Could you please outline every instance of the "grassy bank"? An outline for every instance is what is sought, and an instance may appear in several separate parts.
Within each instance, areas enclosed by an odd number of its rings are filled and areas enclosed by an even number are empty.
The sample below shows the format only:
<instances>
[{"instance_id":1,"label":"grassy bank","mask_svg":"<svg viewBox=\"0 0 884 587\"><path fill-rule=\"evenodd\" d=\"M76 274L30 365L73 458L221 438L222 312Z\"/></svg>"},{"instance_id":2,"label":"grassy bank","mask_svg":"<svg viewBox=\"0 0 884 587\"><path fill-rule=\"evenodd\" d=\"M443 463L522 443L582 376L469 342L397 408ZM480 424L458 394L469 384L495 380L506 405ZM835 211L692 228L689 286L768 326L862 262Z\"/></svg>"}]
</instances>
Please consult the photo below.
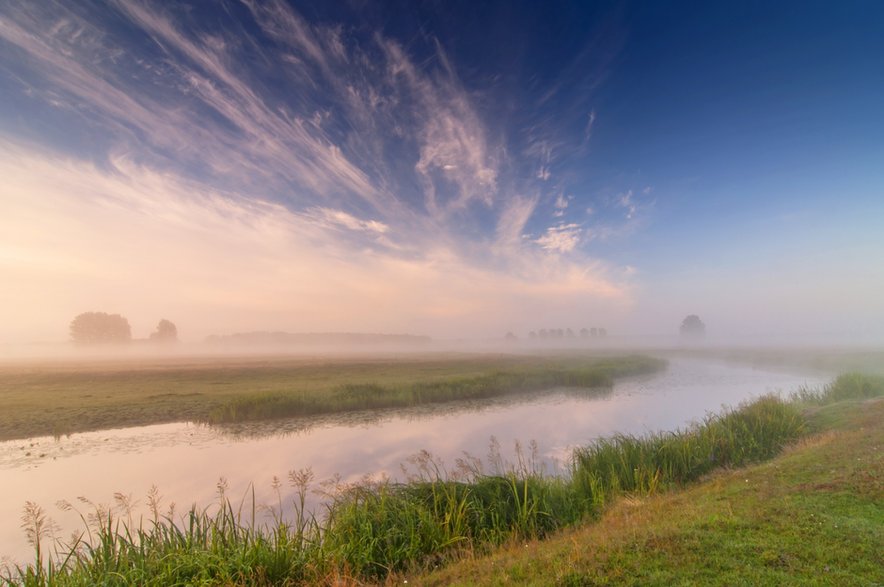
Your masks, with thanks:
<instances>
[{"instance_id":1,"label":"grassy bank","mask_svg":"<svg viewBox=\"0 0 884 587\"><path fill-rule=\"evenodd\" d=\"M464 355L429 355L421 356L367 359L314 359L262 358L182 360L146 363L123 363L8 365L0 367L0 440L177 421L225 422L291 415L303 415L451 400L463 397L486 397L515 390L532 390L554 385L608 385L616 376L649 372L663 367L660 361L644 357Z\"/></svg>"},{"instance_id":2,"label":"grassy bank","mask_svg":"<svg viewBox=\"0 0 884 587\"><path fill-rule=\"evenodd\" d=\"M815 397L817 406L803 411L809 433L774 460L744 468L719 470L683 490L615 500L596 523L576 526L548 540L512 542L487 556L471 557L430 573L408 577L409 583L430 586L509 585L513 584L574 586L607 585L662 586L679 585L875 586L884 583L884 430L884 381L852 376L853 382L861 381L876 392L877 399L850 399L844 395L851 384L833 385L833 397Z\"/></svg>"},{"instance_id":3,"label":"grassy bank","mask_svg":"<svg viewBox=\"0 0 884 587\"><path fill-rule=\"evenodd\" d=\"M617 376L650 373L663 368L664 362L649 357L630 356L590 360L560 359L537 362L532 366L514 365L487 373L464 376L451 376L437 380L417 380L401 382L357 382L339 384L324 393L298 389L245 396L235 399L213 409L206 419L211 423L225 423L272 418L337 413L356 410L405 407L429 403L481 399L559 387L597 389L610 388Z\"/></svg>"},{"instance_id":4,"label":"grassy bank","mask_svg":"<svg viewBox=\"0 0 884 587\"><path fill-rule=\"evenodd\" d=\"M492 457L489 469L469 461L448 473L428 456L418 463L417 477L406 484L379 483L337 488L333 493L327 519L321 523L304 515L303 505L310 478L306 473L292 474L296 517L257 531L241 521L241 512L221 495L217 510L190 513L174 526L155 509L154 521L136 528L100 515L90 542L80 544L67 559L62 551L50 560L38 550L38 564L12 571L10 583L71 585L101 584L303 584L408 580L413 583L466 584L524 583L578 585L602 583L662 584L708 582L732 583L757 565L759 584L789 583L797 568L819 584L820 561L835 575L871 581L881 562L874 557L882 548L882 420L884 402L859 403L884 394L884 379L849 376L840 378L821 393L806 392L788 402L768 396L677 433L603 440L576 452L570 477L544 477L527 454L509 466ZM811 430L823 433L770 464L733 472L731 468L766 459ZM37 545L47 523L34 505L24 521ZM635 525L624 525L630 511L657 511L643 535ZM415 574L457 560L463 561L429 577ZM724 466L730 471L695 485L690 483ZM684 487L687 491L661 492L662 487ZM792 518L797 513L815 514L821 518ZM482 557L500 545L507 547L488 558ZM839 557L852 543L854 550Z\"/></svg>"}]
</instances>

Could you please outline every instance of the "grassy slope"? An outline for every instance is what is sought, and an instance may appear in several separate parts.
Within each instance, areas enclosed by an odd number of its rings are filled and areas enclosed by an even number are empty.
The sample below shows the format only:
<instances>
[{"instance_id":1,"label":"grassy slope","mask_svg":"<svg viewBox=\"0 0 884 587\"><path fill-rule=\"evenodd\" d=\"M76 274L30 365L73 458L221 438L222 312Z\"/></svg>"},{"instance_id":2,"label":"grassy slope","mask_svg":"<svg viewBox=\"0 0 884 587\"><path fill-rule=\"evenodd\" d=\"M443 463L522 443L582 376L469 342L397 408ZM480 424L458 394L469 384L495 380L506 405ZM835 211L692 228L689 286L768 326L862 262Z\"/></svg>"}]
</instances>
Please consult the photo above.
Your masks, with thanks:
<instances>
[{"instance_id":1,"label":"grassy slope","mask_svg":"<svg viewBox=\"0 0 884 587\"><path fill-rule=\"evenodd\" d=\"M344 386L370 384L391 388L401 388L419 381L425 384L484 377L502 373L520 375L534 372L581 369L597 360L618 361L613 358L508 356L504 355L437 355L417 357L378 359L306 359L274 358L180 360L146 363L111 363L0 366L0 440L184 420L205 421L228 406L289 396L314 400L333 395Z\"/></svg>"},{"instance_id":2,"label":"grassy slope","mask_svg":"<svg viewBox=\"0 0 884 587\"><path fill-rule=\"evenodd\" d=\"M423 577L409 577L409 584L430 585L835 585L884 585L884 450L884 399L844 402L817 409L810 418L819 431L772 461L744 469L716 473L698 486L649 498L620 500L599 521L562 534L551 540L514 545L486 557L464 561Z\"/></svg>"}]
</instances>

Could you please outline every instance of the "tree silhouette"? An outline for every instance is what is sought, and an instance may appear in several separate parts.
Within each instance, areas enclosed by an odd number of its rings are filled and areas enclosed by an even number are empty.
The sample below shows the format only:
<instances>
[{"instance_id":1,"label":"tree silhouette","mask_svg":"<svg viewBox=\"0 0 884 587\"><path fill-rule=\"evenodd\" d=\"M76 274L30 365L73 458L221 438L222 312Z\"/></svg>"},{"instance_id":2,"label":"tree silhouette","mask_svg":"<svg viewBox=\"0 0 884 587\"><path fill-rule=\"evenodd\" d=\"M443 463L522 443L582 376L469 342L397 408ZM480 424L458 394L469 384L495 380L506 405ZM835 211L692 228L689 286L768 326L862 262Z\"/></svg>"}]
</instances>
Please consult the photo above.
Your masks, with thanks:
<instances>
[{"instance_id":1,"label":"tree silhouette","mask_svg":"<svg viewBox=\"0 0 884 587\"><path fill-rule=\"evenodd\" d=\"M699 316L691 314L685 317L680 326L680 335L687 337L700 338L705 336L705 325Z\"/></svg>"},{"instance_id":2,"label":"tree silhouette","mask_svg":"<svg viewBox=\"0 0 884 587\"><path fill-rule=\"evenodd\" d=\"M126 318L118 314L109 314L102 312L85 312L75 317L70 325L70 334L73 341L78 344L125 343L131 341L131 328Z\"/></svg>"},{"instance_id":3,"label":"tree silhouette","mask_svg":"<svg viewBox=\"0 0 884 587\"><path fill-rule=\"evenodd\" d=\"M174 323L165 319L161 319L155 332L151 333L150 338L151 341L160 342L177 342L177 328Z\"/></svg>"}]
</instances>

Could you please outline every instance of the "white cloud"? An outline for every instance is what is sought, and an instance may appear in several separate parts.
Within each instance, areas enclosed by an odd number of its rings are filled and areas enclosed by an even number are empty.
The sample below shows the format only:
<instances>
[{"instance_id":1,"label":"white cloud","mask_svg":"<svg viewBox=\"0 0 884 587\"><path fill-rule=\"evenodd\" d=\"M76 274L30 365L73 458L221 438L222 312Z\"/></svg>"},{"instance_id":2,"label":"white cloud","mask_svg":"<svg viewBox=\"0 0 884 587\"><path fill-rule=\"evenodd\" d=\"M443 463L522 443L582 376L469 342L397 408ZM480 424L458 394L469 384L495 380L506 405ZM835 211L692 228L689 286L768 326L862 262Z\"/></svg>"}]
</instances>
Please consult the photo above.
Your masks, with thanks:
<instances>
[{"instance_id":1,"label":"white cloud","mask_svg":"<svg viewBox=\"0 0 884 587\"><path fill-rule=\"evenodd\" d=\"M637 206L633 199L633 190L629 190L617 196L616 201L618 205L626 210L626 216L627 220L631 220L635 215L637 210Z\"/></svg>"},{"instance_id":2,"label":"white cloud","mask_svg":"<svg viewBox=\"0 0 884 587\"><path fill-rule=\"evenodd\" d=\"M553 216L559 218L563 217L567 208L568 208L570 201L572 198L571 196L567 196L563 193L559 193L554 203L554 207Z\"/></svg>"},{"instance_id":3,"label":"white cloud","mask_svg":"<svg viewBox=\"0 0 884 587\"><path fill-rule=\"evenodd\" d=\"M413 115L418 126L417 134L420 142L419 158L415 166L424 190L428 209L437 216L445 217L448 213L462 209L475 200L491 206L497 189L497 159L488 143L483 125L450 66L440 45L436 47L436 56L443 67L432 77L416 67L398 44L381 38L379 42L385 53L388 63L389 83L414 97ZM433 175L435 168L446 172L446 179L456 184L457 194L454 198L444 198Z\"/></svg>"},{"instance_id":4,"label":"white cloud","mask_svg":"<svg viewBox=\"0 0 884 587\"><path fill-rule=\"evenodd\" d=\"M498 220L496 231L497 252L509 252L520 245L525 226L536 208L538 199L534 197L514 197L507 202Z\"/></svg>"},{"instance_id":5,"label":"white cloud","mask_svg":"<svg viewBox=\"0 0 884 587\"><path fill-rule=\"evenodd\" d=\"M346 212L339 210L319 207L315 207L308 210L304 216L321 224L327 226L339 226L353 231L368 232L380 234L386 234L389 230L389 226L377 220L362 220Z\"/></svg>"},{"instance_id":6,"label":"white cloud","mask_svg":"<svg viewBox=\"0 0 884 587\"><path fill-rule=\"evenodd\" d=\"M561 224L548 227L545 233L533 241L547 251L563 253L573 251L580 242L580 238L582 231L580 225L571 223L572 224Z\"/></svg>"}]
</instances>

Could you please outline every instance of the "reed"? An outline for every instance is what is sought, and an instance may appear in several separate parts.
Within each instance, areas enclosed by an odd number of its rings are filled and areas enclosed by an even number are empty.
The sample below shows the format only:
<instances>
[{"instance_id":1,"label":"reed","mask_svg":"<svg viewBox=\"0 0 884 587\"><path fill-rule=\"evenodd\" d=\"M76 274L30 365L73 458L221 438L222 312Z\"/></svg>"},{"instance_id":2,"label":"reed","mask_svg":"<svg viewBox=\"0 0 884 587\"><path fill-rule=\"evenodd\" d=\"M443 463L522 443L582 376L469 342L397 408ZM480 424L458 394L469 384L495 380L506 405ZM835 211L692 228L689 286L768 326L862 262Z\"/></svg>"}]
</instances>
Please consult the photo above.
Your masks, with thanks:
<instances>
[{"instance_id":1,"label":"reed","mask_svg":"<svg viewBox=\"0 0 884 587\"><path fill-rule=\"evenodd\" d=\"M575 489L589 509L597 509L622 492L650 494L666 487L688 483L718 467L735 467L771 457L786 444L798 438L804 430L804 420L798 406L774 396L766 396L718 415L708 416L703 423L681 431L652 434L640 437L621 435L597 441L574 452L572 477Z\"/></svg>"},{"instance_id":2,"label":"reed","mask_svg":"<svg viewBox=\"0 0 884 587\"><path fill-rule=\"evenodd\" d=\"M9 568L0 580L9 585L39 586L52 585L75 586L102 585L184 585L207 584L242 585L292 585L309 583L316 575L312 573L319 549L319 525L302 510L306 487L294 472L293 485L296 489L294 522L286 522L278 514L270 524L258 527L252 523L257 512L252 491L251 508L244 508L245 499L237 507L225 496L223 483L219 485L219 498L214 507L201 510L193 508L176 520L173 505L167 513L160 515L153 494L150 498L153 518L134 524L123 503L120 514L114 514L107 508L87 503L94 511L81 514L84 530L68 542L56 544L56 555L41 559L40 540L34 541L38 559L34 564ZM31 503L25 514L29 524L45 524L45 514ZM65 509L74 509L72 504L64 504Z\"/></svg>"},{"instance_id":3,"label":"reed","mask_svg":"<svg viewBox=\"0 0 884 587\"><path fill-rule=\"evenodd\" d=\"M858 400L867 399L884 395L884 376L869 375L858 373L846 373L840 375L833 381L821 389L803 388L792 394L791 399L796 402L811 405L821 405L848 400Z\"/></svg>"}]
</instances>

